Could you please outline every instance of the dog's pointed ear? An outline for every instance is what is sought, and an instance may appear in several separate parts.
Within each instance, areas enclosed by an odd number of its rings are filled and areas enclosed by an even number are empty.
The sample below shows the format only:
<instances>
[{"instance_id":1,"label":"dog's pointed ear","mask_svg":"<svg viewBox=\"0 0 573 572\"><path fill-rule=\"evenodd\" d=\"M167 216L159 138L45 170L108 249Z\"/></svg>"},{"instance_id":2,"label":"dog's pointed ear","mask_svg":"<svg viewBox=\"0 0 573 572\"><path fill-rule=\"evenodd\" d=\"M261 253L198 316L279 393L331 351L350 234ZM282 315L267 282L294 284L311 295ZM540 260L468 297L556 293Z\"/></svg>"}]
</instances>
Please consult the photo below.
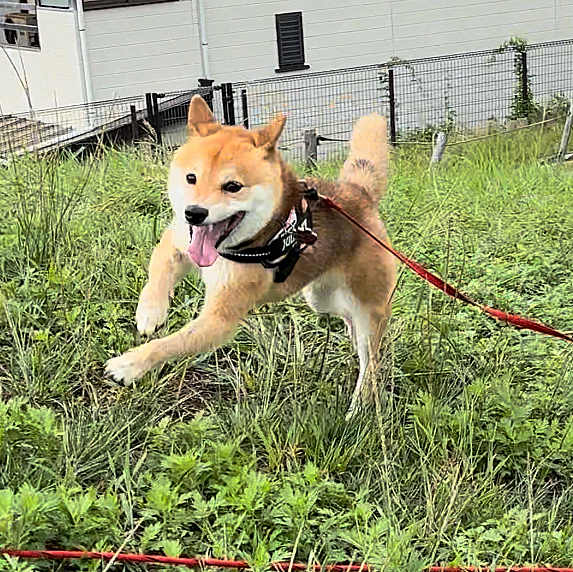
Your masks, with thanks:
<instances>
[{"instance_id":1,"label":"dog's pointed ear","mask_svg":"<svg viewBox=\"0 0 573 572\"><path fill-rule=\"evenodd\" d=\"M279 115L274 121L257 131L256 136L256 147L263 147L269 150L275 149L284 128L287 119L285 115Z\"/></svg>"},{"instance_id":2,"label":"dog's pointed ear","mask_svg":"<svg viewBox=\"0 0 573 572\"><path fill-rule=\"evenodd\" d=\"M213 114L204 99L198 95L194 95L191 99L188 116L188 136L205 136L209 134L215 124L216 125Z\"/></svg>"}]
</instances>

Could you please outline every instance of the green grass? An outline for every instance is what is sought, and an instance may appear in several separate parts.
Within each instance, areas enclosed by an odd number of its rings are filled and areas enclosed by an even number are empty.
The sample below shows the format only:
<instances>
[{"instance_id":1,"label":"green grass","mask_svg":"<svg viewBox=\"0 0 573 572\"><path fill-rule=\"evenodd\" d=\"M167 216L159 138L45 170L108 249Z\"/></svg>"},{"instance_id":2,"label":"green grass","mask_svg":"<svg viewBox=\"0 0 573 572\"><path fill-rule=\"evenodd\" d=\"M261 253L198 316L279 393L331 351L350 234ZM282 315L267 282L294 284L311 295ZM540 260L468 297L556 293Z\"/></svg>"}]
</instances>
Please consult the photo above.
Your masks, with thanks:
<instances>
[{"instance_id":1,"label":"green grass","mask_svg":"<svg viewBox=\"0 0 573 572\"><path fill-rule=\"evenodd\" d=\"M133 318L150 254L170 216L165 193L167 155L144 147L124 151L102 150L96 158L81 161L66 155L39 160L22 157L0 171L0 453L0 546L27 548L50 547L159 552L247 559L258 570L273 560L370 562L386 570L419 570L428 563L501 564L544 562L562 566L573 565L573 388L571 347L564 342L505 326L447 297L401 268L392 321L382 349L384 359L376 405L348 424L344 420L358 367L342 321L312 313L299 298L257 310L225 348L168 365L127 388L112 384L103 377L104 360L140 342ZM559 132L522 132L451 148L438 169L428 170L429 153L411 145L393 153L389 194L380 207L395 246L483 303L538 319L564 331L573 331L573 173L568 167L540 166L536 158L553 150ZM198 279L189 276L178 289L163 334L176 330L198 313L203 289ZM26 570L28 565L0 559L0 570ZM319 165L322 175L334 176L338 165ZM91 569L100 565L76 562L65 567ZM61 569L57 563L35 563L36 568Z\"/></svg>"}]
</instances>

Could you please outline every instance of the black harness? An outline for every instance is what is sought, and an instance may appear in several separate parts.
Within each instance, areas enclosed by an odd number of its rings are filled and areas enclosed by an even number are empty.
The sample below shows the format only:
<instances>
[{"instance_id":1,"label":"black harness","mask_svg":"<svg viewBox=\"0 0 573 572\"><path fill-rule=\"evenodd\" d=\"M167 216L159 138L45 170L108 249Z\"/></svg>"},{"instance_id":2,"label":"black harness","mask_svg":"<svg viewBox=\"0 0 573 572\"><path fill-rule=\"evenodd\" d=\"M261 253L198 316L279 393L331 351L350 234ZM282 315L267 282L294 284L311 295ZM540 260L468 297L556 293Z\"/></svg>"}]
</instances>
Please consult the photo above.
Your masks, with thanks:
<instances>
[{"instance_id":1,"label":"black harness","mask_svg":"<svg viewBox=\"0 0 573 572\"><path fill-rule=\"evenodd\" d=\"M281 283L285 281L293 270L302 252L309 246L315 243L318 237L313 230L312 209L319 198L317 190L307 185L306 181L301 180L302 193L301 200L292 210L281 228L262 246L248 247L249 240L233 247L229 247L219 253L223 257L234 262L245 263L261 263L265 268L274 269L274 283Z\"/></svg>"}]
</instances>

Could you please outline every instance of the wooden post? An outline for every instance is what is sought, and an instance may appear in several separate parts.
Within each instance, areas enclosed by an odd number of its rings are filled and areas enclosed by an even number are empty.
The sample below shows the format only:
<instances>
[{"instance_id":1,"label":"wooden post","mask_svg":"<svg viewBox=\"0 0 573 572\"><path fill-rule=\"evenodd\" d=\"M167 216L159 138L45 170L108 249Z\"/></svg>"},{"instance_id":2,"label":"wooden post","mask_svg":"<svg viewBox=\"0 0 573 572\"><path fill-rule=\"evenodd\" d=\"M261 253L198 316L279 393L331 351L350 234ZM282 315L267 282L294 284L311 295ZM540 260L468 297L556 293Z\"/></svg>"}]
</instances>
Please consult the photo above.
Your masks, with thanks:
<instances>
[{"instance_id":1,"label":"wooden post","mask_svg":"<svg viewBox=\"0 0 573 572\"><path fill-rule=\"evenodd\" d=\"M573 123L573 102L571 99L569 102L569 108L563 132L559 150L557 158L557 162L563 162L565 158L570 137Z\"/></svg>"},{"instance_id":2,"label":"wooden post","mask_svg":"<svg viewBox=\"0 0 573 572\"><path fill-rule=\"evenodd\" d=\"M317 157L318 149L318 137L315 129L311 129L304 132L304 156L307 167L311 168L316 166Z\"/></svg>"},{"instance_id":3,"label":"wooden post","mask_svg":"<svg viewBox=\"0 0 573 572\"><path fill-rule=\"evenodd\" d=\"M447 134L444 132L439 132L434 138L434 145L433 152L431 160L430 165L433 166L441 161L447 142Z\"/></svg>"}]
</instances>

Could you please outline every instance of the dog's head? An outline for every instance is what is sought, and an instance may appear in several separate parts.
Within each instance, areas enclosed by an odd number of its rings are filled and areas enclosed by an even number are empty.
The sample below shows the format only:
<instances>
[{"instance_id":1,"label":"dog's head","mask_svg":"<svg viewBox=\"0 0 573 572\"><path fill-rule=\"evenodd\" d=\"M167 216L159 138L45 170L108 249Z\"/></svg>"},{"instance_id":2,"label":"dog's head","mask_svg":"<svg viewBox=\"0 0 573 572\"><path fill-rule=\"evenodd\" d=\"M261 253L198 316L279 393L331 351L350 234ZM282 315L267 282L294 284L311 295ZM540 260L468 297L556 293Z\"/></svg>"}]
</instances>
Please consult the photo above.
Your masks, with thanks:
<instances>
[{"instance_id":1,"label":"dog's head","mask_svg":"<svg viewBox=\"0 0 573 572\"><path fill-rule=\"evenodd\" d=\"M276 146L287 118L282 116L260 130L251 131L238 127L223 126L215 122L213 115L203 99L196 94L191 100L188 119L188 140L176 153L171 165L169 180L169 196L179 225L185 221L189 226L190 240L187 252L198 266L211 266L218 257L217 248L221 246L234 246L252 237L268 224L281 201L281 166Z\"/></svg>"}]
</instances>

